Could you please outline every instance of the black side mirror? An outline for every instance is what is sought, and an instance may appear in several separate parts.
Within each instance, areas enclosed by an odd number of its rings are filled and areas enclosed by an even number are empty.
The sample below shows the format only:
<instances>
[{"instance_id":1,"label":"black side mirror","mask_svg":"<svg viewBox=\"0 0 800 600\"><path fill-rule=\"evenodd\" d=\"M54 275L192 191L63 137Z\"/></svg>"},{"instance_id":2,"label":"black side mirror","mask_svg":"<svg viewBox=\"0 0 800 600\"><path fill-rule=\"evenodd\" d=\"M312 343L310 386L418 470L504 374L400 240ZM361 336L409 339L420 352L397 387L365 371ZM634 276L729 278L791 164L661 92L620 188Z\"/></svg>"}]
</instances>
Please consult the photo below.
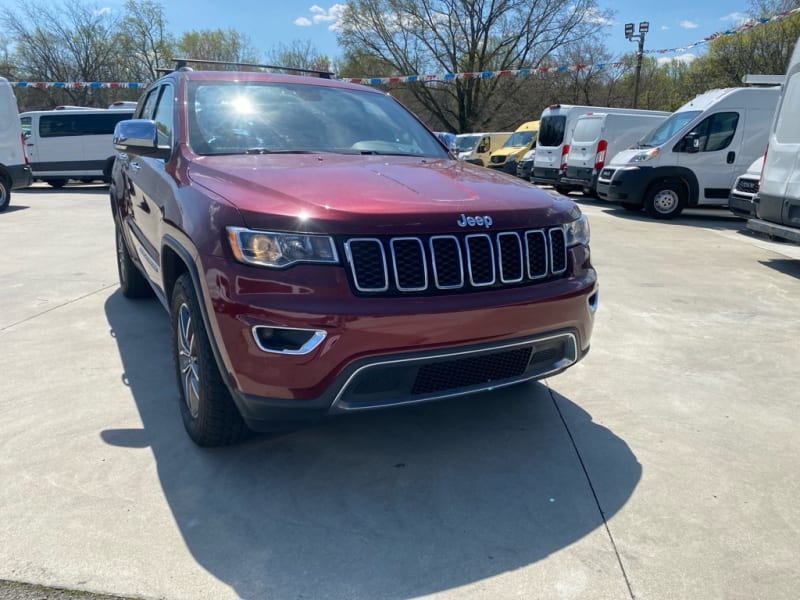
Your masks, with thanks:
<instances>
[{"instance_id":1,"label":"black side mirror","mask_svg":"<svg viewBox=\"0 0 800 600\"><path fill-rule=\"evenodd\" d=\"M694 131L687 134L684 138L684 151L691 153L696 153L700 151L700 142L699 135Z\"/></svg>"}]
</instances>

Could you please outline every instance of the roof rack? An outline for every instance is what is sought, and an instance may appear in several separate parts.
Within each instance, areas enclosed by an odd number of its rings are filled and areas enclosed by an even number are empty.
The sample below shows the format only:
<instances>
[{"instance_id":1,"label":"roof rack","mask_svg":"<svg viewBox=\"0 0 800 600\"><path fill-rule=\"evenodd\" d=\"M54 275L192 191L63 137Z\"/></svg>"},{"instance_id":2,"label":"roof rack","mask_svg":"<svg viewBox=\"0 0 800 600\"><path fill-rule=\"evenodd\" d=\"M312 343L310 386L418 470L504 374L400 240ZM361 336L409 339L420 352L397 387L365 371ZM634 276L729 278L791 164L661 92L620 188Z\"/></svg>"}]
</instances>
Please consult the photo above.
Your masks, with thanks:
<instances>
[{"instance_id":1,"label":"roof rack","mask_svg":"<svg viewBox=\"0 0 800 600\"><path fill-rule=\"evenodd\" d=\"M188 67L192 64L222 66L229 67L266 69L274 71L278 71L290 74L296 74L313 75L325 79L332 79L334 73L329 71L270 65L251 63L236 62L201 59L179 58L174 58L175 68L171 69L160 68L156 70L162 73L176 71L180 69Z\"/></svg>"}]
</instances>

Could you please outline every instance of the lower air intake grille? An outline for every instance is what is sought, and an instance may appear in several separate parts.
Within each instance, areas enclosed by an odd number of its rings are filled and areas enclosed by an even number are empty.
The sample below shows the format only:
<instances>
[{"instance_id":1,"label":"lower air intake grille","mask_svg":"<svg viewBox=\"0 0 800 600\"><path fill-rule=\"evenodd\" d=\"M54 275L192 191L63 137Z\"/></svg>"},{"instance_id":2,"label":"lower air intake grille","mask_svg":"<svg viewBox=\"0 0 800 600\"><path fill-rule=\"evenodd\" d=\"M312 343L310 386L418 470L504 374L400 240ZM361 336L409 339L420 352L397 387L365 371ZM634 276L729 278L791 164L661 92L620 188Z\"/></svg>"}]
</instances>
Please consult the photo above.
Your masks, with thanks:
<instances>
[{"instance_id":1,"label":"lower air intake grille","mask_svg":"<svg viewBox=\"0 0 800 600\"><path fill-rule=\"evenodd\" d=\"M411 391L411 395L429 394L459 388L484 384L520 376L525 372L531 356L531 347L526 347L483 356L477 356L425 365L420 368Z\"/></svg>"}]
</instances>

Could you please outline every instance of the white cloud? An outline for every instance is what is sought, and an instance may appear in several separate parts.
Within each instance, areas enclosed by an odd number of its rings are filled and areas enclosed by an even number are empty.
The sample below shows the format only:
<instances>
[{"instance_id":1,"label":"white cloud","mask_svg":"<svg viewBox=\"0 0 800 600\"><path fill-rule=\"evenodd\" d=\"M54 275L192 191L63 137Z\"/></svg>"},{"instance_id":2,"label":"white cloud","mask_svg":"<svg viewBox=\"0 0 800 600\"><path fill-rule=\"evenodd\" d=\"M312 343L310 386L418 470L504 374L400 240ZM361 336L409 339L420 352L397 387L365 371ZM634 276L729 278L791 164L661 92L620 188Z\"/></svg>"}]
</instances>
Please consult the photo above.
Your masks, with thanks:
<instances>
[{"instance_id":1,"label":"white cloud","mask_svg":"<svg viewBox=\"0 0 800 600\"><path fill-rule=\"evenodd\" d=\"M603 15L600 12L597 8L591 8L586 11L585 16L585 20L589 23L593 24L597 24L605 26L610 26L615 24L614 20Z\"/></svg>"},{"instance_id":2,"label":"white cloud","mask_svg":"<svg viewBox=\"0 0 800 600\"><path fill-rule=\"evenodd\" d=\"M112 9L109 7L104 7L93 11L93 15L97 16L104 15L108 15L112 14Z\"/></svg>"},{"instance_id":3,"label":"white cloud","mask_svg":"<svg viewBox=\"0 0 800 600\"><path fill-rule=\"evenodd\" d=\"M662 25L660 29L663 31L669 30L669 27L665 25Z\"/></svg>"},{"instance_id":4,"label":"white cloud","mask_svg":"<svg viewBox=\"0 0 800 600\"><path fill-rule=\"evenodd\" d=\"M698 28L699 25L695 22L687 20L684 20L680 22L680 26L683 28L688 29L694 29Z\"/></svg>"},{"instance_id":5,"label":"white cloud","mask_svg":"<svg viewBox=\"0 0 800 600\"><path fill-rule=\"evenodd\" d=\"M738 24L742 23L749 20L749 18L745 13L734 12L720 18L721 21L732 21Z\"/></svg>"},{"instance_id":6,"label":"white cloud","mask_svg":"<svg viewBox=\"0 0 800 600\"><path fill-rule=\"evenodd\" d=\"M306 27L313 25L328 24L328 29L332 31L337 31L341 29L340 22L346 6L347 5L338 3L333 5L327 10L318 5L312 5L309 9L310 17L299 17L294 21L295 25Z\"/></svg>"},{"instance_id":7,"label":"white cloud","mask_svg":"<svg viewBox=\"0 0 800 600\"><path fill-rule=\"evenodd\" d=\"M673 62L683 62L688 64L697 58L695 54L686 53L684 54L678 55L671 57L661 57L657 58L657 64L662 65L667 64Z\"/></svg>"}]
</instances>

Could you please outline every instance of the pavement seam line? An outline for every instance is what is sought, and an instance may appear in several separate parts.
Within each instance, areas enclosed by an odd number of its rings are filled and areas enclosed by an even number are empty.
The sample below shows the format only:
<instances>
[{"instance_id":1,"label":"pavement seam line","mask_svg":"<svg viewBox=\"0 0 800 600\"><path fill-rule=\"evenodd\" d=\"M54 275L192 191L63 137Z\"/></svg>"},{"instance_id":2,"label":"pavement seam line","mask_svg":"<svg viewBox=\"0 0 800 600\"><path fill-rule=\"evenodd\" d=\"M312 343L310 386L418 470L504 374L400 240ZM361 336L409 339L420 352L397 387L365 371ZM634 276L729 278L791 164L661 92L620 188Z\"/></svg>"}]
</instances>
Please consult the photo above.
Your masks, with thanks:
<instances>
[{"instance_id":1,"label":"pavement seam line","mask_svg":"<svg viewBox=\"0 0 800 600\"><path fill-rule=\"evenodd\" d=\"M0 332L10 329L24 323L31 321L51 312L89 297L97 293L117 286L119 284L115 283L104 286L78 297L52 307L21 320L2 327L0 327Z\"/></svg>"},{"instance_id":2,"label":"pavement seam line","mask_svg":"<svg viewBox=\"0 0 800 600\"><path fill-rule=\"evenodd\" d=\"M578 459L590 489L596 505L601 516L605 530L610 541L625 582L631 599L635 600L635 596L616 543L610 529L609 525L588 471L574 437L558 404L555 394L548 384L546 383L547 388L554 406L565 429Z\"/></svg>"}]
</instances>

